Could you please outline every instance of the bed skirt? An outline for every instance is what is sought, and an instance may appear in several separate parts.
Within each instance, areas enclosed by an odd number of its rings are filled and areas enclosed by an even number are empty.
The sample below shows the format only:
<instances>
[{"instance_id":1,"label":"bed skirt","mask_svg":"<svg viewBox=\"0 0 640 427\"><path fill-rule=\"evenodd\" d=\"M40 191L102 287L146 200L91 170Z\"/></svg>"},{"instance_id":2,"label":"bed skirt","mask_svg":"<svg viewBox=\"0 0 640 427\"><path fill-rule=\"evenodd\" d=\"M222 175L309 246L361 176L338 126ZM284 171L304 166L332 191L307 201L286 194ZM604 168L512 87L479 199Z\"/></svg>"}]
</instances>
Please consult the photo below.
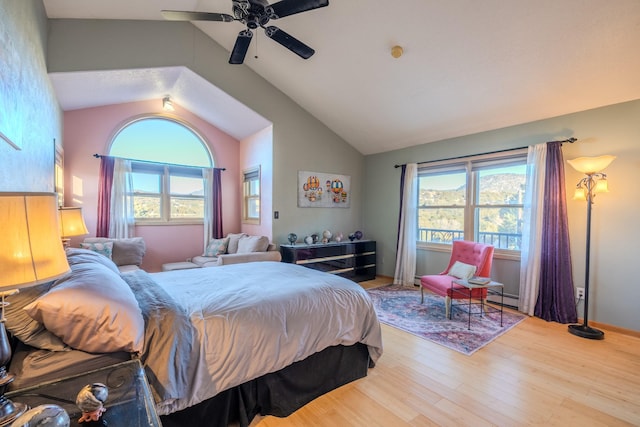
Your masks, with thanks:
<instances>
[{"instance_id":1,"label":"bed skirt","mask_svg":"<svg viewBox=\"0 0 640 427\"><path fill-rule=\"evenodd\" d=\"M247 427L256 415L271 415L279 417L286 417L314 399L347 383L366 376L369 365L369 356L367 346L362 344L356 344L351 346L334 346L312 355L277 372L268 374L225 391L201 403L177 412L162 416L161 420L164 427L208 426L215 427L226 427L233 422L238 423L242 427Z\"/></svg>"}]
</instances>

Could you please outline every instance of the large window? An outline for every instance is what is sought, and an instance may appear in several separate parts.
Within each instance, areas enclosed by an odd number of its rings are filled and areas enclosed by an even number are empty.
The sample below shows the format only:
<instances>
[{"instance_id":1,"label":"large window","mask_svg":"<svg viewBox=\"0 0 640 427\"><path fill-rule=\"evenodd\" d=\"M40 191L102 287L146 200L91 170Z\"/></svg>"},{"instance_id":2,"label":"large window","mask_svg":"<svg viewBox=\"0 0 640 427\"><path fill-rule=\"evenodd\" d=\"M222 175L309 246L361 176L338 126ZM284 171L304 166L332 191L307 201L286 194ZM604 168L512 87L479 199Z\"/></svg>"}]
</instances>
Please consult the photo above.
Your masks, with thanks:
<instances>
[{"instance_id":1,"label":"large window","mask_svg":"<svg viewBox=\"0 0 640 427\"><path fill-rule=\"evenodd\" d=\"M450 244L455 240L465 239L494 245L496 249L515 251L519 251L521 247L523 207L523 199L526 182L526 154L521 154L490 158L484 156L463 161L440 162L419 169L418 215L418 241L423 244Z\"/></svg>"},{"instance_id":2,"label":"large window","mask_svg":"<svg viewBox=\"0 0 640 427\"><path fill-rule=\"evenodd\" d=\"M186 125L175 120L159 117L148 117L134 121L123 128L114 138L110 152L111 156L132 159L132 172L134 207L134 216L137 223L179 223L202 222L204 215L204 182L202 168L212 166L211 157L202 138Z\"/></svg>"}]
</instances>

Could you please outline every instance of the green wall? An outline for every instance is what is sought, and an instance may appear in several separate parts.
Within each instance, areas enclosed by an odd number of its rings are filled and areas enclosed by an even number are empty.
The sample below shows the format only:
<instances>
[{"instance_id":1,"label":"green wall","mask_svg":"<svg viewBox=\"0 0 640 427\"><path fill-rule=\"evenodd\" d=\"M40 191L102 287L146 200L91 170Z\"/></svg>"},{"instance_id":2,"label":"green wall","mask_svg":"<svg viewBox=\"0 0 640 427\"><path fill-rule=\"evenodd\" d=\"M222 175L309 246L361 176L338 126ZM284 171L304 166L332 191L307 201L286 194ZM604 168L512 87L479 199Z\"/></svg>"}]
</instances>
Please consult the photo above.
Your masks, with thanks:
<instances>
[{"instance_id":1,"label":"green wall","mask_svg":"<svg viewBox=\"0 0 640 427\"><path fill-rule=\"evenodd\" d=\"M45 49L47 42L47 19L41 0L0 0L0 132L18 145L20 149L15 148L0 137L0 191L53 191L54 140L60 141L62 133L62 113L47 75Z\"/></svg>"},{"instance_id":2,"label":"green wall","mask_svg":"<svg viewBox=\"0 0 640 427\"><path fill-rule=\"evenodd\" d=\"M4 38L12 41L4 52L19 57L36 91L25 93L3 89L1 94L23 104L28 114L20 123L25 132L21 152L0 142L0 190L51 191L53 186L53 139L61 139L62 116L47 78L44 63L48 57L49 71L70 71L120 69L177 65L185 65L274 123L274 156L273 209L280 211L280 220L274 220L274 240L282 244L291 230L301 236L327 228L345 233L360 228L370 238L378 240L380 274L392 276L394 270L399 178L400 172L394 165L414 161L425 161L505 149L575 136L579 142L563 147L565 158L611 154L619 156L608 169L610 193L599 195L594 205L592 226L591 299L590 319L634 330L640 330L640 312L634 305L640 298L640 287L634 282L636 261L634 243L640 240L640 229L635 218L639 206L634 172L640 170L640 100L492 131L364 157L274 87L246 67L230 67L227 63L228 52L191 25L184 23L129 21L51 20L47 52L47 22L42 3L37 0L0 0L0 29ZM351 209L298 209L295 190L298 169L352 175L353 197ZM584 284L585 203L568 200L569 220L575 285ZM440 271L447 254L419 251L418 275ZM496 274L512 289L518 289L517 261L496 260ZM581 175L566 167L567 193L571 194ZM16 78L17 71L1 69L3 79Z\"/></svg>"},{"instance_id":3,"label":"green wall","mask_svg":"<svg viewBox=\"0 0 640 427\"><path fill-rule=\"evenodd\" d=\"M393 168L395 164L435 160L519 147L571 137L579 138L577 143L563 145L564 160L581 156L614 155L618 158L607 168L610 192L596 197L592 215L590 294L591 301L589 315L590 320L640 331L640 312L634 305L640 298L640 287L634 282L636 258L635 243L640 241L640 227L636 219L640 203L634 172L640 170L640 100L629 102L472 135L426 144L365 157L365 169L363 193L364 226L370 237L378 241L379 274L393 276L396 253L400 168ZM575 286L584 286L586 218L586 203L571 200L575 186L582 176L566 164L565 172L574 282ZM505 284L507 289L517 293L519 285L519 262L497 259L494 263L494 276ZM446 266L447 254L419 250L416 276L439 273Z\"/></svg>"},{"instance_id":4,"label":"green wall","mask_svg":"<svg viewBox=\"0 0 640 427\"><path fill-rule=\"evenodd\" d=\"M227 63L229 53L190 23L156 21L72 20L50 20L49 55L49 72L60 72L161 67L179 65L187 67L246 105L273 123L273 210L279 212L279 219L273 219L273 240L278 243L286 243L287 233L294 232L300 237L327 229L347 233L361 227L361 186L364 160L361 154L285 95L246 66L232 66ZM353 197L350 209L312 208L297 208L297 174L300 170L351 175Z\"/></svg>"}]
</instances>

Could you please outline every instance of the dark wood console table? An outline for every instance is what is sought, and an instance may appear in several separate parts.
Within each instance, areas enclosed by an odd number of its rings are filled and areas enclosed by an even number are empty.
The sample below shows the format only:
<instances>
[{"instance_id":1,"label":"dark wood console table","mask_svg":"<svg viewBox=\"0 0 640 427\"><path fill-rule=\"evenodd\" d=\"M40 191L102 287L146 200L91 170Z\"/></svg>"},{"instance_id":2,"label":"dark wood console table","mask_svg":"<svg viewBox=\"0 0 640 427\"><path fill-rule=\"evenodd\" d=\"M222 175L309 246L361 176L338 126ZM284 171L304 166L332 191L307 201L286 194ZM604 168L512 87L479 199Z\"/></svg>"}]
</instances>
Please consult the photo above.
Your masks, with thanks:
<instances>
[{"instance_id":1,"label":"dark wood console table","mask_svg":"<svg viewBox=\"0 0 640 427\"><path fill-rule=\"evenodd\" d=\"M307 267L342 276L358 282L375 279L376 273L376 241L368 240L359 240L344 242L335 242L323 244L313 244L279 245L283 262L295 263Z\"/></svg>"}]
</instances>

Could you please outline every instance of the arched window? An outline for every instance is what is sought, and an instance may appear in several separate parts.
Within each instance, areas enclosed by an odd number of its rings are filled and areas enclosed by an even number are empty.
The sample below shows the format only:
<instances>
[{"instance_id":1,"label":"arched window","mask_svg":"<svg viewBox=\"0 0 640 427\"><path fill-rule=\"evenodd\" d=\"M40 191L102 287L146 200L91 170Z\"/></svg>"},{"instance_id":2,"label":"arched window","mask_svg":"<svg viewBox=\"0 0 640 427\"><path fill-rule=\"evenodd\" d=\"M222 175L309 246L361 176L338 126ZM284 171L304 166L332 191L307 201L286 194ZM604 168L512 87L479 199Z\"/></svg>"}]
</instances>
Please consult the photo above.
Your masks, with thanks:
<instances>
[{"instance_id":1,"label":"arched window","mask_svg":"<svg viewBox=\"0 0 640 427\"><path fill-rule=\"evenodd\" d=\"M113 138L109 155L115 157L130 159L133 185L134 216L136 223L168 223L201 222L204 217L204 189L203 168L213 168L213 162L205 141L192 129L182 122L164 117L151 116L139 118L125 125Z\"/></svg>"}]
</instances>

